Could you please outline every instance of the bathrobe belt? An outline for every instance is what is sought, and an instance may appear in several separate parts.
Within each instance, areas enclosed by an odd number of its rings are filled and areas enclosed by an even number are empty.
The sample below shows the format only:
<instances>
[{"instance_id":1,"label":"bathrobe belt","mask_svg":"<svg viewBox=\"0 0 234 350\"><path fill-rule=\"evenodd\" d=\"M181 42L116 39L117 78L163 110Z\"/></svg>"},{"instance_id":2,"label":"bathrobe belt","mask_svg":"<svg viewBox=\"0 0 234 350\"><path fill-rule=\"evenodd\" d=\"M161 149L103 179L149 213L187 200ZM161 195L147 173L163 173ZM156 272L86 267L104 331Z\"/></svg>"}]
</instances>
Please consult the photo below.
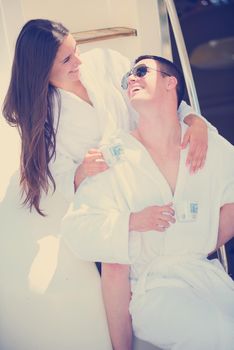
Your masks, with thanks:
<instances>
[{"instance_id":1,"label":"bathrobe belt","mask_svg":"<svg viewBox=\"0 0 234 350\"><path fill-rule=\"evenodd\" d=\"M140 276L137 280L132 279L132 286L133 298L143 294L147 291L159 287L184 287L189 286L199 291L210 293L209 289L206 290L205 281L197 278L196 271L201 270L206 271L207 275L215 275L220 279L224 280L226 285L234 292L234 284L232 280L224 271L222 266L219 262L218 259L208 260L206 256L201 254L185 254L183 255L160 255L154 258L146 267Z\"/></svg>"}]
</instances>

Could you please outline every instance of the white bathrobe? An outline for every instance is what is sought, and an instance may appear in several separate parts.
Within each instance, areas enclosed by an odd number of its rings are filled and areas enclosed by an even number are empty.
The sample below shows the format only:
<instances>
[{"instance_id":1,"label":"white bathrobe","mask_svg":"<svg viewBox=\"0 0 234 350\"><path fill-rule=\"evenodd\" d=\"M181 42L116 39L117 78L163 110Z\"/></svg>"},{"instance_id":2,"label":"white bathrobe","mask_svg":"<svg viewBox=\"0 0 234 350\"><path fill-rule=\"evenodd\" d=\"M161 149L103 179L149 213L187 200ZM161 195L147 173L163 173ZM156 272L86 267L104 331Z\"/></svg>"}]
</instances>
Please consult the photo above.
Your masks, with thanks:
<instances>
[{"instance_id":1,"label":"white bathrobe","mask_svg":"<svg viewBox=\"0 0 234 350\"><path fill-rule=\"evenodd\" d=\"M19 179L18 173L12 177L5 197L0 204L0 331L0 350L24 350L75 350L79 349L96 350L110 350L111 346L102 298L99 274L94 263L81 261L58 239L58 234L62 217L65 213L68 205L74 194L74 177L75 169L82 160L85 153L92 147L96 147L103 142L116 126L128 130L134 123L135 116L132 110L130 119L128 112L130 108L126 103L120 87L121 76L130 68L129 60L117 53L107 50L95 49L81 55L83 63L81 67L81 80L86 87L92 103L93 107L83 101L78 97L61 89L61 111L60 118L55 120L55 125L58 129L56 140L56 160L49 165L56 182L56 192L42 197L41 207L48 216L44 219L34 211L30 213L28 209L21 206ZM183 105L184 115L190 113L190 106Z\"/></svg>"},{"instance_id":2,"label":"white bathrobe","mask_svg":"<svg viewBox=\"0 0 234 350\"><path fill-rule=\"evenodd\" d=\"M119 161L107 171L85 181L80 187L68 212L63 221L62 228L63 237L70 249L82 259L93 261L115 262L127 264L131 263L131 286L133 294L130 306L135 334L140 338L148 341L164 349L197 350L229 350L233 349L234 339L234 283L225 272L217 260L209 261L206 257L216 247L220 207L226 203L234 203L234 147L216 133L209 133L209 147L205 168L191 176L185 164L187 149L181 152L180 164L175 193L173 195L167 182L142 144L130 135L120 132L116 137L123 145L124 153ZM141 233L128 231L129 215L151 205L164 205L172 201L176 212L176 223L172 225L163 233L152 231ZM183 132L187 128L182 124Z\"/></svg>"},{"instance_id":3,"label":"white bathrobe","mask_svg":"<svg viewBox=\"0 0 234 350\"><path fill-rule=\"evenodd\" d=\"M55 179L57 187L55 194L50 194L42 198L41 207L48 216L44 219L34 211L30 213L28 209L21 206L21 202L19 182L19 173L14 174L11 180L5 197L0 204L0 350L7 350L75 350L79 349L96 350L111 350L111 345L102 297L99 273L94 263L82 261L72 254L58 237L61 220L74 193L74 172L86 152L93 147L97 147L103 135L103 130L110 130L115 123L128 130L129 124L128 108L125 103L115 80L120 78L129 68L129 61L117 53L114 54L116 60L108 59L111 52L100 50L93 50L82 55L83 62L87 62L82 65L82 80L87 88L94 107L91 106L72 94L61 90L61 113L58 125L56 119L54 127L58 126L55 162L51 164L51 170ZM113 74L108 78L108 70ZM113 125L110 119L110 114L113 119Z\"/></svg>"}]
</instances>

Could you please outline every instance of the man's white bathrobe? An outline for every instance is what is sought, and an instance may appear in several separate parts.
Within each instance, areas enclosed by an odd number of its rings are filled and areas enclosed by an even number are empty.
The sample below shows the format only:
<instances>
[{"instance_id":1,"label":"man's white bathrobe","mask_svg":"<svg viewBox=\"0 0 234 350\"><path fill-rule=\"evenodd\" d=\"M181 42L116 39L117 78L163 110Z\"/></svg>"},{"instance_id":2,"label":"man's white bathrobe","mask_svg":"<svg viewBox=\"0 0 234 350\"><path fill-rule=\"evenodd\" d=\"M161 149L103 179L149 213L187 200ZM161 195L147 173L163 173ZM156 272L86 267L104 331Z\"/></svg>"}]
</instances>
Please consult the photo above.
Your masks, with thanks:
<instances>
[{"instance_id":1,"label":"man's white bathrobe","mask_svg":"<svg viewBox=\"0 0 234 350\"><path fill-rule=\"evenodd\" d=\"M87 180L81 185L67 214L63 220L62 229L63 237L70 249L82 259L92 261L114 262L131 264L131 277L132 299L130 307L135 335L164 349L203 350L232 350L234 342L234 282L225 272L217 260L210 261L205 257L216 248L220 207L226 203L234 203L234 147L216 133L209 133L209 146L205 168L191 176L185 164L187 149L181 152L179 170L175 192L173 195L169 185L143 145L130 135L120 131L117 138L123 143L124 157L107 171ZM163 233L152 231L142 233L138 232L129 232L129 216L131 212L137 212L148 206L166 204L172 201L176 212L176 223L172 225ZM188 203L193 205L194 220L187 221L180 207L188 209ZM182 123L183 132L187 127Z\"/></svg>"}]
</instances>

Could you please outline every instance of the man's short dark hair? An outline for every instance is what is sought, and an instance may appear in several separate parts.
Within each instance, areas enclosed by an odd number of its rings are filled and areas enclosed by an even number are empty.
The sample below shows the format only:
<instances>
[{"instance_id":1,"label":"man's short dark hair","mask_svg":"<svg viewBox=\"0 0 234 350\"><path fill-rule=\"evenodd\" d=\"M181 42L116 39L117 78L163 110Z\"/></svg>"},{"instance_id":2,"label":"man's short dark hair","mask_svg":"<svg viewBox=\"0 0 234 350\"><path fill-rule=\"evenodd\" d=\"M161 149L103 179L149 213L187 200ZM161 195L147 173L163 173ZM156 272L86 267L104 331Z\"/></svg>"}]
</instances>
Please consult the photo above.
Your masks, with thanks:
<instances>
[{"instance_id":1,"label":"man's short dark hair","mask_svg":"<svg viewBox=\"0 0 234 350\"><path fill-rule=\"evenodd\" d=\"M173 76L177 79L177 85L176 89L178 102L178 108L184 96L185 88L185 82L183 74L179 68L172 62L162 57L153 55L142 55L135 59L134 65L135 64L145 59L150 59L154 60L158 62L161 70L168 74L168 75ZM161 74L162 76L166 76L166 74L162 73Z\"/></svg>"}]
</instances>

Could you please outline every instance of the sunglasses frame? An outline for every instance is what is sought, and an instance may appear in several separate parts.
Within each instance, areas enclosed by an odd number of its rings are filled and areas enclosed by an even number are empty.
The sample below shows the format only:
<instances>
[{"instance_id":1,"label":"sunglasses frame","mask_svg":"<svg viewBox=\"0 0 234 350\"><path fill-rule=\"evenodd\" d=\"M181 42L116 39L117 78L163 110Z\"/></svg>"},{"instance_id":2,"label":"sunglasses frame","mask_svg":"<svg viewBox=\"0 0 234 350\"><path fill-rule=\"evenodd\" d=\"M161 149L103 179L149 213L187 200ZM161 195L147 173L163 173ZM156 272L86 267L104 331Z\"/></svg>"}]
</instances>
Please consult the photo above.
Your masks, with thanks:
<instances>
[{"instance_id":1,"label":"sunglasses frame","mask_svg":"<svg viewBox=\"0 0 234 350\"><path fill-rule=\"evenodd\" d=\"M168 76L172 76L166 72L159 70L156 69L148 66L144 64L141 64L134 67L128 72L124 75L121 81L121 85L122 89L126 90L128 87L128 79L131 75L135 75L133 76L141 78L143 77L147 74L149 69L154 71L162 73ZM142 70L141 72L139 71Z\"/></svg>"}]
</instances>

